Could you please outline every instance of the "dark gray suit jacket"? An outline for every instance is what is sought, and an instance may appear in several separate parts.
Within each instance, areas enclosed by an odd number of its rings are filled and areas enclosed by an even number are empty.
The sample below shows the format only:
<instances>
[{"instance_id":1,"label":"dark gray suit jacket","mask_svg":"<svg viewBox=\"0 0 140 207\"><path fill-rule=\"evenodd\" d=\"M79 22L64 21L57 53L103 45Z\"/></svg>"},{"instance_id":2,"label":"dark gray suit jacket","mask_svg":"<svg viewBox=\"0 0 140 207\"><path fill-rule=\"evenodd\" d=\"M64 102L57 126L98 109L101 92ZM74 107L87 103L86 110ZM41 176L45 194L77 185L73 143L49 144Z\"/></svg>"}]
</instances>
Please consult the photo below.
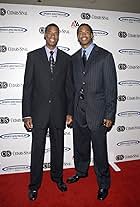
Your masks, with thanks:
<instances>
[{"instance_id":1,"label":"dark gray suit jacket","mask_svg":"<svg viewBox=\"0 0 140 207\"><path fill-rule=\"evenodd\" d=\"M103 124L103 119L109 119L113 121L114 123L115 119L116 108L117 98L117 82L115 66L113 57L111 53L106 50L95 45L90 55L86 64L86 68L85 81L87 85L87 91L86 98L87 96L86 118L89 129L95 129L101 125ZM77 112L76 108L78 104L79 98L79 93L81 86L81 81L79 78L83 68L84 67L82 62L81 55L81 49L75 53L72 57L73 71L75 91L74 114L75 120L77 116Z\"/></svg>"},{"instance_id":2,"label":"dark gray suit jacket","mask_svg":"<svg viewBox=\"0 0 140 207\"><path fill-rule=\"evenodd\" d=\"M33 120L33 124L37 126L45 127L49 119L50 111L54 121L54 125L58 128L65 128L66 114L73 115L73 82L72 77L71 58L69 55L58 49L54 71L53 80L52 78L49 65L48 59L46 54L45 47L43 47L28 53L25 72L23 91L22 112L22 116L25 117L31 116ZM50 102L51 99L51 104Z\"/></svg>"}]
</instances>

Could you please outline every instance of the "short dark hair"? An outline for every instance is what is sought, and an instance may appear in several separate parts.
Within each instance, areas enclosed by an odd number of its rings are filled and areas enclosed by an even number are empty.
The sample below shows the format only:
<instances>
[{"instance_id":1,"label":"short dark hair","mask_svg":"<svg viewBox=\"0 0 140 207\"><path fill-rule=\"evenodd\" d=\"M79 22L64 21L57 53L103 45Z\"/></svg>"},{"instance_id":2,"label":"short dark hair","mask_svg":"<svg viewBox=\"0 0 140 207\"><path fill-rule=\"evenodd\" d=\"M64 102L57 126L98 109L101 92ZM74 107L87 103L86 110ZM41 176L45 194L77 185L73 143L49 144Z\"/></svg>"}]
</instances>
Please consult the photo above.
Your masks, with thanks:
<instances>
[{"instance_id":1,"label":"short dark hair","mask_svg":"<svg viewBox=\"0 0 140 207\"><path fill-rule=\"evenodd\" d=\"M45 33L46 33L49 27L56 27L58 30L59 32L59 28L56 24L52 23L50 24L45 27Z\"/></svg>"},{"instance_id":2,"label":"short dark hair","mask_svg":"<svg viewBox=\"0 0 140 207\"><path fill-rule=\"evenodd\" d=\"M90 25L85 23L83 23L78 27L77 31L77 35L78 35L80 28L80 27L85 26L87 26L90 30L90 31L93 35L93 31Z\"/></svg>"}]
</instances>

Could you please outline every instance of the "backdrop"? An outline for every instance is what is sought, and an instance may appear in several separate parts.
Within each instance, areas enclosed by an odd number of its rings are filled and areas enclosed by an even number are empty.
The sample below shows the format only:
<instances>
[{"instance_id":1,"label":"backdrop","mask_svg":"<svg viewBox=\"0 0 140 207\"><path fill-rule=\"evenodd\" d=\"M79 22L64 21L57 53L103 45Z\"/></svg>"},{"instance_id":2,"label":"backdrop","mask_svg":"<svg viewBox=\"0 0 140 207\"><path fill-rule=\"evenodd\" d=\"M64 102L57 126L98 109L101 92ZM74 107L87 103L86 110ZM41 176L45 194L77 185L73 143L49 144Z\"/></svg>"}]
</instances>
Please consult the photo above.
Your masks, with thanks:
<instances>
[{"instance_id":1,"label":"backdrop","mask_svg":"<svg viewBox=\"0 0 140 207\"><path fill-rule=\"evenodd\" d=\"M90 24L94 32L94 42L98 45L112 52L115 60L118 79L118 105L116 119L116 124L108 134L108 150L109 162L115 170L120 170L115 163L124 161L140 159L140 71L140 14L116 12L112 11L94 10L75 8L56 7L8 4L0 4L0 174L23 172L28 172L30 169L30 158L31 136L24 128L22 120L21 111L22 89L27 52L43 46L45 43L43 34L45 26L50 23L56 23L60 28L60 39L58 43L59 48L71 55L80 48L77 39L76 31L78 26L82 23L86 23ZM66 128L65 133L64 162L64 168L74 167L73 162L73 153L72 130ZM46 146L44 164L44 170L50 169L50 148L49 137L47 134L46 139ZM91 154L91 165L93 156Z\"/></svg>"}]
</instances>

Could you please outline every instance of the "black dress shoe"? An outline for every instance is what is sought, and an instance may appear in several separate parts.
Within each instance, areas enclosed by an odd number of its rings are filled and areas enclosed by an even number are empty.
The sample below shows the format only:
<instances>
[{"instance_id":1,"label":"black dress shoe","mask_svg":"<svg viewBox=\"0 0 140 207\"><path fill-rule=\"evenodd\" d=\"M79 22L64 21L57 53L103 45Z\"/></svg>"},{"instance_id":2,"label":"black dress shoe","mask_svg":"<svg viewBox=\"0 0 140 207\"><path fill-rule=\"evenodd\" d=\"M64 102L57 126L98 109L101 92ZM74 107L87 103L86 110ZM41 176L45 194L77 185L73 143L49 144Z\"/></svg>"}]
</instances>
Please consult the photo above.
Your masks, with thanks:
<instances>
[{"instance_id":1,"label":"black dress shoe","mask_svg":"<svg viewBox=\"0 0 140 207\"><path fill-rule=\"evenodd\" d=\"M77 182L80 178L84 178L88 176L87 175L81 176L82 175L77 175L77 174L73 176L68 178L67 180L67 184L68 182L69 184Z\"/></svg>"},{"instance_id":2,"label":"black dress shoe","mask_svg":"<svg viewBox=\"0 0 140 207\"><path fill-rule=\"evenodd\" d=\"M28 193L29 200L33 201L37 199L37 197L38 191L36 190L32 190L30 189Z\"/></svg>"},{"instance_id":3,"label":"black dress shoe","mask_svg":"<svg viewBox=\"0 0 140 207\"><path fill-rule=\"evenodd\" d=\"M99 189L97 197L98 200L103 200L107 197L108 193L108 189L100 188L102 189Z\"/></svg>"},{"instance_id":4,"label":"black dress shoe","mask_svg":"<svg viewBox=\"0 0 140 207\"><path fill-rule=\"evenodd\" d=\"M60 191L63 192L67 191L67 187L65 183L62 181L58 182L57 181L57 186Z\"/></svg>"}]
</instances>

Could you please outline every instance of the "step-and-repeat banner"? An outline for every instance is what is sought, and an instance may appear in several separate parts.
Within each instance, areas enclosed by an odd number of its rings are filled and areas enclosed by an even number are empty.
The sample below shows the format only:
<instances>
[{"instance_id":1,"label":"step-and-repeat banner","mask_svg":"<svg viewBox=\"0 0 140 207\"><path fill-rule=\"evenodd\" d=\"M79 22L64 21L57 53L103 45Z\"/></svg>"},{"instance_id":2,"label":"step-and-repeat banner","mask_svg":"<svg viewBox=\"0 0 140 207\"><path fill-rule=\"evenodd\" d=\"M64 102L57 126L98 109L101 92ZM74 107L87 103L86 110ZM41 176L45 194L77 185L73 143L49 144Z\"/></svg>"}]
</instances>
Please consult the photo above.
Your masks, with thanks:
<instances>
[{"instance_id":1,"label":"step-and-repeat banner","mask_svg":"<svg viewBox=\"0 0 140 207\"><path fill-rule=\"evenodd\" d=\"M82 23L86 23L90 24L94 32L94 42L98 45L105 48L113 53L115 61L118 79L118 104L116 118L116 124L108 134L108 150L109 162L113 165L118 162L140 159L140 71L140 14L98 10L83 9L75 8L41 6L8 4L0 4L0 174L20 172L28 172L30 169L30 151L32 138L30 133L25 130L22 122L21 107L23 81L27 52L43 46L45 42L43 34L47 24L56 23L60 29L60 39L58 43L59 48L71 55L80 48L76 35L77 27ZM73 160L73 152L72 129L65 129L65 136L64 159L64 168L74 167ZM44 164L44 169L49 170L50 166L50 151L49 134L46 137L46 144ZM91 154L91 164L93 156Z\"/></svg>"}]
</instances>

